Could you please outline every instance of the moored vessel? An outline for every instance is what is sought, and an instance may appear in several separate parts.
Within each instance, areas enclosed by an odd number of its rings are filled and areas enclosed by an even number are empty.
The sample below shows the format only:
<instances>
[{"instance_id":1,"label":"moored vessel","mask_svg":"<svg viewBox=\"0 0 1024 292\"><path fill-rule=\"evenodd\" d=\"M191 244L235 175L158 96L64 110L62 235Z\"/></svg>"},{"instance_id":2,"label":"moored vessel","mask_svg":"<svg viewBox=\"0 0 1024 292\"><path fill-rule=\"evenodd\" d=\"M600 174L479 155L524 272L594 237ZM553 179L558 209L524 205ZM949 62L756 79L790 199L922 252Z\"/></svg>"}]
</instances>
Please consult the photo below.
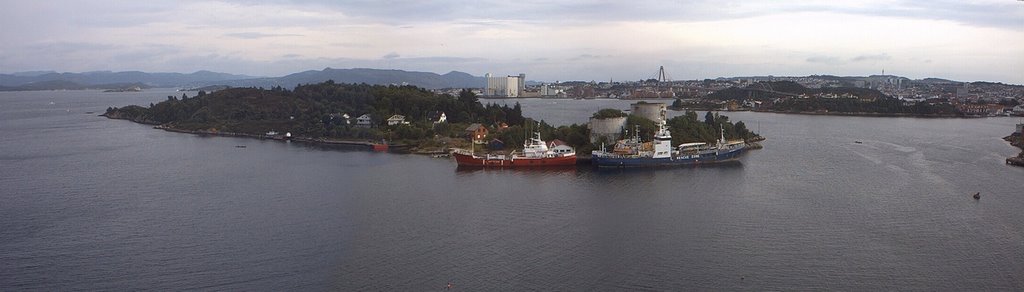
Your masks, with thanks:
<instances>
[{"instance_id":1,"label":"moored vessel","mask_svg":"<svg viewBox=\"0 0 1024 292\"><path fill-rule=\"evenodd\" d=\"M577 159L575 151L561 152L556 152L548 148L544 141L540 139L540 132L535 132L535 136L524 142L524 150L520 153L476 155L471 150L459 149L454 150L451 155L453 156L459 166L472 167L531 167L554 166L562 166L575 165Z\"/></svg>"},{"instance_id":2,"label":"moored vessel","mask_svg":"<svg viewBox=\"0 0 1024 292\"><path fill-rule=\"evenodd\" d=\"M389 146L386 142L382 142L380 143L371 143L371 149L376 152L384 152L388 151L389 147Z\"/></svg>"},{"instance_id":3,"label":"moored vessel","mask_svg":"<svg viewBox=\"0 0 1024 292\"><path fill-rule=\"evenodd\" d=\"M679 144L675 150L671 145L671 134L664 122L661 122L652 142L641 142L637 133L631 138L618 141L611 152L600 150L592 152L592 164L598 167L640 167L681 166L719 163L732 161L745 151L745 141L725 141L723 128L721 138L714 146L703 142L687 143Z\"/></svg>"}]
</instances>

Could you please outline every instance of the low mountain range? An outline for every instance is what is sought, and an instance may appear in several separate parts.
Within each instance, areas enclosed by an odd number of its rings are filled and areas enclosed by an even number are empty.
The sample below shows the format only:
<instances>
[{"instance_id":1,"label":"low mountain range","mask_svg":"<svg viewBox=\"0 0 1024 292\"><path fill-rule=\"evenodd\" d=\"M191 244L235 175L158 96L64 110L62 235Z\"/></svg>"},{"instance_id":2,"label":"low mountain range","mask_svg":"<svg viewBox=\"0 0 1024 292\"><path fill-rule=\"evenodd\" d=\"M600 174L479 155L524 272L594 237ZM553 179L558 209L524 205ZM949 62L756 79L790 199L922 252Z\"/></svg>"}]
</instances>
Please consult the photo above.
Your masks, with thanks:
<instances>
[{"instance_id":1,"label":"low mountain range","mask_svg":"<svg viewBox=\"0 0 1024 292\"><path fill-rule=\"evenodd\" d=\"M22 72L10 74L0 74L0 91L39 90L61 90L98 88L103 89L118 88L123 85L139 86L143 88L152 87L199 87L215 85L225 85L235 87L268 87L278 86L290 88L300 84L309 84L332 80L339 83L363 83L379 85L413 85L429 89L440 88L480 88L485 86L485 79L462 72L454 71L442 75L428 72L358 68L352 69L339 69L327 68L319 71L313 70L296 73L280 77L257 77L205 71L200 71L188 74L176 73L150 73L135 71L118 72L102 71L78 73L58 73L49 71Z\"/></svg>"},{"instance_id":2,"label":"low mountain range","mask_svg":"<svg viewBox=\"0 0 1024 292\"><path fill-rule=\"evenodd\" d=\"M133 88L143 89L152 87L142 83L116 83L89 85L81 84L65 80L48 80L13 86L0 86L0 91L24 91L47 90L78 90L93 89L116 90L121 90Z\"/></svg>"},{"instance_id":3,"label":"low mountain range","mask_svg":"<svg viewBox=\"0 0 1024 292\"><path fill-rule=\"evenodd\" d=\"M33 84L47 84L47 82L64 81L66 85L71 83L87 87L99 85L116 84L140 83L152 87L174 87L207 82L220 82L243 79L251 79L256 77L244 75L238 75L206 71L199 71L187 74L177 73L151 73L136 71L113 72L109 71L98 71L78 73L60 73L44 71L37 72L23 72L11 74L0 74L0 86L10 88L26 87L31 88L37 88L43 86L29 86Z\"/></svg>"},{"instance_id":4,"label":"low mountain range","mask_svg":"<svg viewBox=\"0 0 1024 292\"><path fill-rule=\"evenodd\" d=\"M325 68L319 71L311 70L274 78L264 78L244 80L238 80L224 84L237 87L251 86L260 87L269 87L278 86L290 88L300 84L312 84L332 80L338 83L348 83L355 84L364 83L374 85L412 85L429 89L446 88L480 88L485 86L486 80L482 77L473 76L465 72L452 71L443 75L429 72L422 72L386 69L372 69L364 68L342 69Z\"/></svg>"},{"instance_id":5,"label":"low mountain range","mask_svg":"<svg viewBox=\"0 0 1024 292\"><path fill-rule=\"evenodd\" d=\"M428 89L449 88L481 88L486 86L486 78L457 71L452 71L445 74L387 69L374 69L364 68L342 69L326 68L322 70L312 70L295 73L279 77L261 77L204 71L185 74L181 73L149 73L137 71L126 71L122 72L100 71L77 73L59 73L51 71L37 71L0 74L0 91L46 90L101 89L114 89L130 87L150 88L155 87L173 87L196 88L209 86L252 87L268 88L278 86L290 88L300 84L312 84L332 80L339 83L382 85L412 85ZM811 77L836 81L843 87L854 87L855 82L896 78L917 83L960 83L957 81L933 78L914 80L903 77L888 75L875 75L863 77L846 76L812 75ZM771 76L717 78L727 80L756 79L771 79ZM535 85L539 83L529 80L527 84Z\"/></svg>"}]
</instances>

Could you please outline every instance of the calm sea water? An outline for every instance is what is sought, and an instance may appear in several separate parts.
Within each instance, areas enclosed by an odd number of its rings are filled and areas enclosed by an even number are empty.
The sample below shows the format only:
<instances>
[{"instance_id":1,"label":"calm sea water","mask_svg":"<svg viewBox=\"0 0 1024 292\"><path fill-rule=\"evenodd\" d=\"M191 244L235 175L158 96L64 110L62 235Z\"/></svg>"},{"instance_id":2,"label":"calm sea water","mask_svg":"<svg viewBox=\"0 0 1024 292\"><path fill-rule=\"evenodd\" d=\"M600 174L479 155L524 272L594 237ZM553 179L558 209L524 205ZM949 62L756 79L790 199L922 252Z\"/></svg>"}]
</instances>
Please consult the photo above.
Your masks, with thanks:
<instances>
[{"instance_id":1,"label":"calm sea water","mask_svg":"<svg viewBox=\"0 0 1024 292\"><path fill-rule=\"evenodd\" d=\"M742 113L724 113L769 137L762 149L748 153L737 166L597 172L589 168L536 171L498 170L458 171L453 161L422 156L374 153L350 148L323 148L291 143L169 133L134 123L97 117L106 107L157 102L176 92L156 90L139 93L104 93L92 91L0 92L0 290L442 290L449 283L462 290L1008 290L1024 290L1024 168L1006 167L1002 160L1018 151L999 139L1012 131L1017 118L933 119L837 117ZM522 100L525 114L556 124L583 122L600 107L628 108L628 101ZM979 202L969 197L980 190Z\"/></svg>"}]
</instances>

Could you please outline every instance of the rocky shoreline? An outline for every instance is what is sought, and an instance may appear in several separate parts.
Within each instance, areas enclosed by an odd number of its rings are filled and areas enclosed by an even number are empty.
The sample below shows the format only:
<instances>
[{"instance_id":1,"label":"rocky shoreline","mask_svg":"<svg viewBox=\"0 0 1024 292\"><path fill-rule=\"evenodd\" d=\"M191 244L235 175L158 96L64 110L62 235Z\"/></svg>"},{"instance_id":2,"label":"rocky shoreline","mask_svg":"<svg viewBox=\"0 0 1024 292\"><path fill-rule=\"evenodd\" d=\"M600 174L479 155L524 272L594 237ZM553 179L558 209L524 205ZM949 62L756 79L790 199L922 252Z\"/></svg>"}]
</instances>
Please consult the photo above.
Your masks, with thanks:
<instances>
[{"instance_id":1,"label":"rocky shoreline","mask_svg":"<svg viewBox=\"0 0 1024 292\"><path fill-rule=\"evenodd\" d=\"M1017 156L1006 158L1006 164L1024 167L1024 136L1016 133L1015 134L1002 138L1006 141L1010 142L1011 145L1019 148L1022 150Z\"/></svg>"},{"instance_id":2,"label":"rocky shoreline","mask_svg":"<svg viewBox=\"0 0 1024 292\"><path fill-rule=\"evenodd\" d=\"M862 112L819 112L797 111L781 111L759 110L753 110L756 112L770 113L787 114L810 115L835 116L873 117L899 117L922 118L969 118L964 116L947 114L945 115L941 114L933 115L902 113L884 113Z\"/></svg>"},{"instance_id":3,"label":"rocky shoreline","mask_svg":"<svg viewBox=\"0 0 1024 292\"><path fill-rule=\"evenodd\" d=\"M751 112L785 114L808 115L831 116L843 116L866 117L899 117L922 118L975 118L953 114L939 114L933 115L905 113L884 113L862 112L830 112L808 111L787 111L765 110L753 110L749 109L731 110L700 108L684 108L668 107L669 110L678 111L703 111L707 110L711 111L734 112L742 112L747 111Z\"/></svg>"},{"instance_id":4,"label":"rocky shoreline","mask_svg":"<svg viewBox=\"0 0 1024 292\"><path fill-rule=\"evenodd\" d=\"M764 147L759 143L762 141L766 140L766 138L762 136L759 135L749 139L745 139L744 141L747 150L763 149Z\"/></svg>"},{"instance_id":5,"label":"rocky shoreline","mask_svg":"<svg viewBox=\"0 0 1024 292\"><path fill-rule=\"evenodd\" d=\"M151 125L160 125L160 123L155 121L149 120L131 118L121 114L121 112L117 111L110 112L109 110L105 113L98 116L106 117L110 119L115 119L126 120L137 123Z\"/></svg>"},{"instance_id":6,"label":"rocky shoreline","mask_svg":"<svg viewBox=\"0 0 1024 292\"><path fill-rule=\"evenodd\" d=\"M200 135L231 137L239 137L266 140L290 141L320 145L334 145L355 146L366 147L370 150L377 142L366 140L353 140L331 139L304 137L295 136L293 137L286 137L282 135L273 135L233 132L202 130L190 130L174 128L171 124L160 124L152 121L144 120L137 120L117 115L100 114L103 116L112 119L126 120L132 122L154 126L153 128L170 132ZM388 144L388 152L408 154L435 155L441 155L450 153L447 149L420 149L410 144Z\"/></svg>"}]
</instances>

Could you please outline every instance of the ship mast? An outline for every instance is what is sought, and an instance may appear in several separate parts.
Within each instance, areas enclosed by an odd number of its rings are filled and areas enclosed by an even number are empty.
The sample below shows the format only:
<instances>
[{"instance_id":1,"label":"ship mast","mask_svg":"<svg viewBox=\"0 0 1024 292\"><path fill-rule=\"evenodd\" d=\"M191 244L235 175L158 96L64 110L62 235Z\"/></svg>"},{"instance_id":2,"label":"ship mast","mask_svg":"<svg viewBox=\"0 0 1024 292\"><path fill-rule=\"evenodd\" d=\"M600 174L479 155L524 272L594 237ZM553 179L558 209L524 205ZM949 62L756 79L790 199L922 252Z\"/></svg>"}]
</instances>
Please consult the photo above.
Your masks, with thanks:
<instances>
[{"instance_id":1,"label":"ship mast","mask_svg":"<svg viewBox=\"0 0 1024 292\"><path fill-rule=\"evenodd\" d=\"M726 142L726 141L724 137L724 126L720 125L720 130L721 136L720 145L724 145Z\"/></svg>"}]
</instances>

